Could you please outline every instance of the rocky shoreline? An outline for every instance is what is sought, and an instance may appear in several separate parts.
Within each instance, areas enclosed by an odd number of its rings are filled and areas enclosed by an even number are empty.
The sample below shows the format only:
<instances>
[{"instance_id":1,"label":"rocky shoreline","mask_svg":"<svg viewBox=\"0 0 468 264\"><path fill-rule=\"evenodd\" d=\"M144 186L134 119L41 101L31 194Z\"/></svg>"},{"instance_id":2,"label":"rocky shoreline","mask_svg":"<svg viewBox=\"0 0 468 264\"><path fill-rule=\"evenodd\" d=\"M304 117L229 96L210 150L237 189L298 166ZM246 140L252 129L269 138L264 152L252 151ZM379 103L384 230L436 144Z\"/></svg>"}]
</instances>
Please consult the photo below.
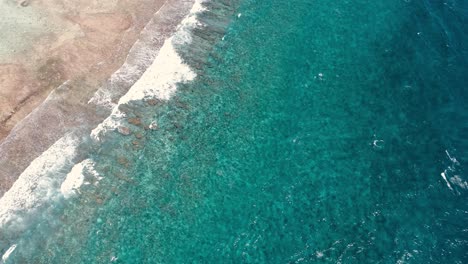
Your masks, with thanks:
<instances>
[{"instance_id":1,"label":"rocky shoreline","mask_svg":"<svg viewBox=\"0 0 468 264\"><path fill-rule=\"evenodd\" d=\"M123 36L116 39L127 38L125 43L119 42L117 50L106 55L109 60L99 61L100 56L93 57L90 61L97 63L83 63L89 66L78 69L74 68L75 63L87 58L89 54L94 54L92 50L87 53L76 49L76 60L69 59L68 64L63 61L49 61L50 67L44 70L45 80L53 81L57 84L63 81L67 80L57 88L48 88L32 94L23 104L20 110L7 119L1 126L6 137L0 142L0 198L10 188L20 174L32 161L53 144L57 140L67 133L73 132L85 137L89 136L90 131L110 114L110 109L97 102L90 102L97 90L112 92L110 98L116 102L139 78L155 57L163 44L165 39L172 35L179 23L188 12L193 4L192 0L169 0L159 3L159 9L149 8L145 12L151 13L143 30L139 32L135 29L129 32L128 25L117 19L118 28ZM113 21L113 17L105 15L83 22L99 43L102 33L96 29L104 21ZM8 134L8 122L16 125ZM75 75L65 70L72 69L80 73ZM17 80L16 85L23 83L33 83L22 80ZM152 0L152 7L158 6ZM144 23L143 19L137 19L140 23ZM11 80L6 77L0 80ZM142 29L143 24L137 24ZM13 77L19 75L10 73Z\"/></svg>"},{"instance_id":2,"label":"rocky shoreline","mask_svg":"<svg viewBox=\"0 0 468 264\"><path fill-rule=\"evenodd\" d=\"M14 14L7 18L10 22L6 24L0 24L1 31L7 31L7 39L1 43L0 70L0 136L0 140L4 139L16 124L24 118L46 98L51 91L68 80L84 79L95 82L97 85L104 80L122 64L128 51L136 40L139 34L155 12L164 4L164 0L152 1L148 0L130 1L116 1L112 0L100 1L87 0L78 2L68 0L48 1L28 1L25 6L24 1L10 1L3 3ZM33 16L28 23L34 25L22 25L23 16ZM16 24L20 25L18 29L12 28Z\"/></svg>"}]
</instances>

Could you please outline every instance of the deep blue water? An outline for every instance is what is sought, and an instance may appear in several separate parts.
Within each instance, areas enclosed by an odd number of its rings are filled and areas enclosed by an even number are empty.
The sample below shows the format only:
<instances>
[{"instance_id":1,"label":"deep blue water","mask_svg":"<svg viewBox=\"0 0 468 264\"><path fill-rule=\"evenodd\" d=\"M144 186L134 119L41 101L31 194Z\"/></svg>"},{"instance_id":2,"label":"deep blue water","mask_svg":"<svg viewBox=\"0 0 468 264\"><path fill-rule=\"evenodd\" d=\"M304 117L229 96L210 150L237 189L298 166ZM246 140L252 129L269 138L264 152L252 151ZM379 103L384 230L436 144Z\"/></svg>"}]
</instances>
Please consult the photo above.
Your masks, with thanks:
<instances>
[{"instance_id":1,"label":"deep blue water","mask_svg":"<svg viewBox=\"0 0 468 264\"><path fill-rule=\"evenodd\" d=\"M468 180L466 170L468 163L468 91L466 79L468 75L468 2L460 0L446 1L325 1L321 0L215 1L226 5L213 5L200 18L208 27L195 32L193 44L179 47L184 59L197 70L198 76L194 82L181 85L175 97L152 108L137 102L130 107L135 115L158 120L160 129L156 131L142 130L141 146L130 152L133 139L116 134L88 155L96 161L97 169L105 178L99 188L83 189L81 198L76 198L63 208L64 223L79 215L81 220L70 226L56 227L52 233L31 232L32 239L44 241L27 250L17 250L11 258L12 263L57 263L139 263L468 263ZM209 49L201 45L202 38L215 46ZM90 197L100 197L98 204Z\"/></svg>"}]
</instances>

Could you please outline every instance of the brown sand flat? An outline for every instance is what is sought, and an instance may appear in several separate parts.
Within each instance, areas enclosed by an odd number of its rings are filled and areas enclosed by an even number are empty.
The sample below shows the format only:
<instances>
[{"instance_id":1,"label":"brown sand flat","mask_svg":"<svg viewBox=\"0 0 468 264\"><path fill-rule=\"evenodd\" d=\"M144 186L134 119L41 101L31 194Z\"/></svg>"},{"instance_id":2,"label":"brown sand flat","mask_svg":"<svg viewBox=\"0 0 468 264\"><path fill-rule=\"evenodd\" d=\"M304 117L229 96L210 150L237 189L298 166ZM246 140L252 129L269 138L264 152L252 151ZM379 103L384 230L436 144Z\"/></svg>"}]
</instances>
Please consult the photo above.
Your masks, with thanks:
<instances>
[{"instance_id":1,"label":"brown sand flat","mask_svg":"<svg viewBox=\"0 0 468 264\"><path fill-rule=\"evenodd\" d=\"M137 38L139 33L157 10L164 4L165 0L34 0L25 1L17 0L17 6L25 10L29 8L34 8L48 15L48 21L54 24L50 28L57 28L57 23L65 29L61 31L44 29L42 34L35 38L34 43L28 43L29 48L11 56L2 58L0 65L0 142L6 137L14 126L26 116L46 98L51 91L67 80L84 78L89 82L94 82L98 83L106 78L122 64L128 51Z\"/></svg>"}]
</instances>

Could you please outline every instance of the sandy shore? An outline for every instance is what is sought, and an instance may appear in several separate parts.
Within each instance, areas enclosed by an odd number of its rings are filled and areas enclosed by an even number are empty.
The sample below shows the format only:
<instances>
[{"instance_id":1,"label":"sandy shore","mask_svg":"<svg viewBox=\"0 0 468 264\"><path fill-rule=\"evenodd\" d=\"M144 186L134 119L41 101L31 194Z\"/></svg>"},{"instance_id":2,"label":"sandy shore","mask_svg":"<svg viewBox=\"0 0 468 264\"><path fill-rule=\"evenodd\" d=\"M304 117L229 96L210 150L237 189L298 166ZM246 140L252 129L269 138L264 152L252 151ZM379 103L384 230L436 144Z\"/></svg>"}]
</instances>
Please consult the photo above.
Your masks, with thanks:
<instances>
[{"instance_id":1,"label":"sandy shore","mask_svg":"<svg viewBox=\"0 0 468 264\"><path fill-rule=\"evenodd\" d=\"M67 80L75 80L81 78L90 81L99 82L106 78L122 64L128 51L137 38L140 32L152 17L155 12L164 4L165 0L83 0L79 1L65 0L2 0L2 8L10 13L0 26L5 35L6 39L0 42L0 140L4 139L15 125L26 116L44 100L51 91ZM96 66L100 66L98 71L92 71Z\"/></svg>"},{"instance_id":2,"label":"sandy shore","mask_svg":"<svg viewBox=\"0 0 468 264\"><path fill-rule=\"evenodd\" d=\"M91 130L101 122L110 114L110 110L97 103L88 103L97 90L111 91L113 101L118 99L137 81L154 59L165 40L175 32L177 26L193 5L193 0L183 0L151 1L145 0L97 1L89 0L76 2L65 0L38 0L23 8L33 7L35 5L57 12L58 19L70 24L71 31L66 31L64 37L47 35L22 56L14 56L15 61L0 64L0 95L1 125L0 134L3 139L0 143L0 197L10 188L20 174L31 162L65 134L74 133L81 137L89 136Z\"/></svg>"}]
</instances>

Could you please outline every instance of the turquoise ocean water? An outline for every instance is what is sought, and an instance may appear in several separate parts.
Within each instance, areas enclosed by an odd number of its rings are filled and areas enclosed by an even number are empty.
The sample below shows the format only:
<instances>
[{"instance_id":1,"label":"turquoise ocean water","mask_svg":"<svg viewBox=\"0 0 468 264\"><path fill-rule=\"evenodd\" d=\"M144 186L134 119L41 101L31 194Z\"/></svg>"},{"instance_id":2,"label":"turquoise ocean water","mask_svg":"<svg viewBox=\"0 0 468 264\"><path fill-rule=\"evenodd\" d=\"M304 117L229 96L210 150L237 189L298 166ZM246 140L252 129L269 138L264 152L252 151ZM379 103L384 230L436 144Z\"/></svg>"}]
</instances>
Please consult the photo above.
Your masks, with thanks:
<instances>
[{"instance_id":1,"label":"turquoise ocean water","mask_svg":"<svg viewBox=\"0 0 468 264\"><path fill-rule=\"evenodd\" d=\"M127 106L127 112L139 117L158 120L159 130L141 130L141 139L114 134L86 154L96 162L96 169L104 178L99 185L83 186L80 196L57 205L50 213L57 219L42 221L13 242L19 244L6 263L468 263L468 187L466 169L468 162L468 93L466 79L468 75L468 2L460 0L442 2L433 0L339 1L308 0L230 1L213 1L199 18L207 27L195 30L193 43L178 48L186 62L196 70L198 77L192 82L181 85L173 98L154 107L140 102Z\"/></svg>"}]
</instances>

